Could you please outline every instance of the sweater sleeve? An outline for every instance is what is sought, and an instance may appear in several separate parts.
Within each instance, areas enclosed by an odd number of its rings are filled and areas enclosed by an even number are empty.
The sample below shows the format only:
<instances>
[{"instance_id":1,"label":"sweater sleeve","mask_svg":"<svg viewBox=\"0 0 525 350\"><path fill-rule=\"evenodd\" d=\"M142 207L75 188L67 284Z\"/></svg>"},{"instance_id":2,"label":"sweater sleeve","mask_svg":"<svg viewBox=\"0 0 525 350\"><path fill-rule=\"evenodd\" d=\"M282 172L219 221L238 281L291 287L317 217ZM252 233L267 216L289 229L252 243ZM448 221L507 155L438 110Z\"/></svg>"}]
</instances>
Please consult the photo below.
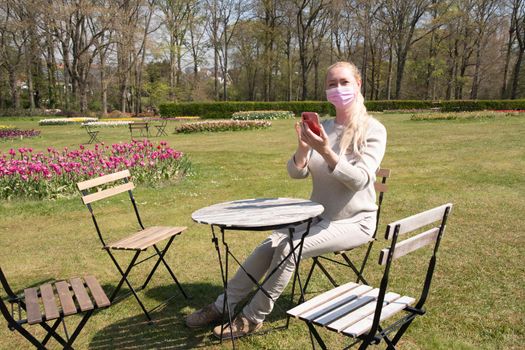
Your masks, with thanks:
<instances>
[{"instance_id":1,"label":"sweater sleeve","mask_svg":"<svg viewBox=\"0 0 525 350\"><path fill-rule=\"evenodd\" d=\"M381 123L377 122L373 127L368 130L366 142L366 146L362 155L355 158L346 156L341 156L337 164L332 173L332 176L352 190L357 192L367 187L370 182L375 182L375 173L379 167L385 153L387 133L385 128Z\"/></svg>"},{"instance_id":2,"label":"sweater sleeve","mask_svg":"<svg viewBox=\"0 0 525 350\"><path fill-rule=\"evenodd\" d=\"M287 168L289 176L292 178L298 179L302 179L307 177L309 173L308 170L308 165L303 168L298 168L295 163L294 158L295 157L291 157L288 162L287 164Z\"/></svg>"}]
</instances>

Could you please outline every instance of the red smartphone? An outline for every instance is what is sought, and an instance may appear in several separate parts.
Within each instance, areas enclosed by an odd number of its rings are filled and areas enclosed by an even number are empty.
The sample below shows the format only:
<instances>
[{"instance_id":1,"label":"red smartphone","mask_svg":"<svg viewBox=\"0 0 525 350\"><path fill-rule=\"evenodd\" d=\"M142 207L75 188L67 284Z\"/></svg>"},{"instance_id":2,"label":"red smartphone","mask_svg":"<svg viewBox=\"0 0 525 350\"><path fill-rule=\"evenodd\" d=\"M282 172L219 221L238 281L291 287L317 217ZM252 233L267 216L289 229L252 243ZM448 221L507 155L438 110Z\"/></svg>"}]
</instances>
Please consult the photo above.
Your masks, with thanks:
<instances>
[{"instance_id":1,"label":"red smartphone","mask_svg":"<svg viewBox=\"0 0 525 350\"><path fill-rule=\"evenodd\" d=\"M317 113L313 112L303 112L301 116L303 122L307 124L309 129L315 134L319 136L320 136L320 128L319 117Z\"/></svg>"}]
</instances>

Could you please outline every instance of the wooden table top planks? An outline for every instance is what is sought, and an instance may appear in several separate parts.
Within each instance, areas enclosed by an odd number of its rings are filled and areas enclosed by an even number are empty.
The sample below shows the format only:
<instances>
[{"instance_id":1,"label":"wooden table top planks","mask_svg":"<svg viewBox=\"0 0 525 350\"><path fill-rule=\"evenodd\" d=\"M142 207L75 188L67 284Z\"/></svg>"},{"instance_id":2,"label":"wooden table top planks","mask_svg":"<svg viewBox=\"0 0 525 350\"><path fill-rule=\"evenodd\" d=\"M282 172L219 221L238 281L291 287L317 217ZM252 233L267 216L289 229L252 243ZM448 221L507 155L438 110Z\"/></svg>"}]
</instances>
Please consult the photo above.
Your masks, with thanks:
<instances>
[{"instance_id":1,"label":"wooden table top planks","mask_svg":"<svg viewBox=\"0 0 525 350\"><path fill-rule=\"evenodd\" d=\"M226 228L249 229L254 229L268 227L276 227L303 222L319 215L324 211L324 207L320 204L306 199L288 198L253 198L226 202L213 205L195 211L192 215L192 219L198 223L221 226Z\"/></svg>"}]
</instances>

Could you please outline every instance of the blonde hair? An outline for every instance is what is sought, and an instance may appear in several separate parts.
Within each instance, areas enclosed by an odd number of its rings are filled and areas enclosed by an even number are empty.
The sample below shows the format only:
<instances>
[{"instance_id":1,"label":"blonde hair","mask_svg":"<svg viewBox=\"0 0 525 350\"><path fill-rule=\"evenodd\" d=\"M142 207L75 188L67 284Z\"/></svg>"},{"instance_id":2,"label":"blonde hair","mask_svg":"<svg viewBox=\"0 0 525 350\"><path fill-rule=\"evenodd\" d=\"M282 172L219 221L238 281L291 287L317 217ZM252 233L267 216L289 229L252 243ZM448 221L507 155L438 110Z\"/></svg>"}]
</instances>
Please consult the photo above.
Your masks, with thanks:
<instances>
[{"instance_id":1,"label":"blonde hair","mask_svg":"<svg viewBox=\"0 0 525 350\"><path fill-rule=\"evenodd\" d=\"M345 129L340 141L340 154L344 154L348 150L359 155L361 155L366 145L366 133L368 122L370 117L364 104L364 98L360 90L359 90L354 101L347 112L349 115L349 122ZM345 67L350 69L356 81L362 81L360 71L353 63L342 61L340 61L328 67L327 72L336 67Z\"/></svg>"}]
</instances>

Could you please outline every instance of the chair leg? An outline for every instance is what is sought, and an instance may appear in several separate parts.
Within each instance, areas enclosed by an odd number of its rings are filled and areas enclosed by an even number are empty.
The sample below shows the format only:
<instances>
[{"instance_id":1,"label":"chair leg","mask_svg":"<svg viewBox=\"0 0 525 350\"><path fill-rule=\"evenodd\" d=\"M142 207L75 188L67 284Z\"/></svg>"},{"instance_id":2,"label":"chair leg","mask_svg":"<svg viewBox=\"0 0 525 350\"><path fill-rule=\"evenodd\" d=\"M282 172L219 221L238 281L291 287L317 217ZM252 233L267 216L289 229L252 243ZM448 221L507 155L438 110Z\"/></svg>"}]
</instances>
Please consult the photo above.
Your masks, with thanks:
<instances>
[{"instance_id":1,"label":"chair leg","mask_svg":"<svg viewBox=\"0 0 525 350\"><path fill-rule=\"evenodd\" d=\"M42 340L42 344L45 345L49 341L51 337L55 337L56 340L64 346L68 343L64 341L62 337L58 336L60 340L56 338L56 330L60 324L63 320L63 318L58 318L50 328L45 322L41 322L42 327L48 332L44 339ZM44 324L48 327L44 327L42 324Z\"/></svg>"},{"instance_id":2,"label":"chair leg","mask_svg":"<svg viewBox=\"0 0 525 350\"><path fill-rule=\"evenodd\" d=\"M15 329L38 349L40 350L47 349L43 344L39 341L30 333L27 330L17 323L15 323L11 326Z\"/></svg>"},{"instance_id":3,"label":"chair leg","mask_svg":"<svg viewBox=\"0 0 525 350\"><path fill-rule=\"evenodd\" d=\"M188 299L188 297L178 280L173 272L170 267L164 259L164 255L165 255L172 242L175 237L176 236L172 236L172 237L168 242L162 251L160 251L156 245L152 245L159 256L159 258L156 263L146 281L144 285L142 286L145 288L159 264L160 264L161 261L170 274L172 278L185 298L186 299Z\"/></svg>"},{"instance_id":4,"label":"chair leg","mask_svg":"<svg viewBox=\"0 0 525 350\"><path fill-rule=\"evenodd\" d=\"M123 283L125 282L137 301L143 312L147 318L150 323L152 319L144 305L138 296L135 290L129 281L127 277L129 274L137 259L141 252L137 250L137 252L128 266L125 272L121 268L117 261L108 249L106 250L110 256L118 270L122 276L122 277L113 293L109 299L112 303L113 302L121 288Z\"/></svg>"},{"instance_id":5,"label":"chair leg","mask_svg":"<svg viewBox=\"0 0 525 350\"><path fill-rule=\"evenodd\" d=\"M324 342L315 328L310 322L307 322L307 325L309 329L310 336L314 335L313 336L316 340L319 345L323 350L327 350L326 344ZM316 350L315 349L315 345L311 336L312 349Z\"/></svg>"},{"instance_id":6,"label":"chair leg","mask_svg":"<svg viewBox=\"0 0 525 350\"><path fill-rule=\"evenodd\" d=\"M67 348L71 348L72 350L72 345L87 322L91 316L93 314L94 310L90 310L85 314L79 323L69 339L67 344Z\"/></svg>"},{"instance_id":7,"label":"chair leg","mask_svg":"<svg viewBox=\"0 0 525 350\"><path fill-rule=\"evenodd\" d=\"M412 322L413 322L414 318L404 323L400 328L396 333L396 334L392 340L391 342L392 344L392 349L394 349L397 344L402 336L406 331ZM389 348L390 350L390 346L389 344Z\"/></svg>"},{"instance_id":8,"label":"chair leg","mask_svg":"<svg viewBox=\"0 0 525 350\"><path fill-rule=\"evenodd\" d=\"M360 273L355 266L344 252L341 254L343 258L348 265L353 271L356 274L357 278L356 282L362 281L365 284L369 284L366 280Z\"/></svg>"},{"instance_id":9,"label":"chair leg","mask_svg":"<svg viewBox=\"0 0 525 350\"><path fill-rule=\"evenodd\" d=\"M321 269L324 274L329 280L334 287L338 287L339 286L338 284L331 275L322 264L319 260L318 263L318 265L320 269Z\"/></svg>"},{"instance_id":10,"label":"chair leg","mask_svg":"<svg viewBox=\"0 0 525 350\"><path fill-rule=\"evenodd\" d=\"M306 292L308 285L313 273L318 262L318 258L316 257L312 258L313 261L311 267L307 276L303 290L304 290L306 294Z\"/></svg>"}]
</instances>

